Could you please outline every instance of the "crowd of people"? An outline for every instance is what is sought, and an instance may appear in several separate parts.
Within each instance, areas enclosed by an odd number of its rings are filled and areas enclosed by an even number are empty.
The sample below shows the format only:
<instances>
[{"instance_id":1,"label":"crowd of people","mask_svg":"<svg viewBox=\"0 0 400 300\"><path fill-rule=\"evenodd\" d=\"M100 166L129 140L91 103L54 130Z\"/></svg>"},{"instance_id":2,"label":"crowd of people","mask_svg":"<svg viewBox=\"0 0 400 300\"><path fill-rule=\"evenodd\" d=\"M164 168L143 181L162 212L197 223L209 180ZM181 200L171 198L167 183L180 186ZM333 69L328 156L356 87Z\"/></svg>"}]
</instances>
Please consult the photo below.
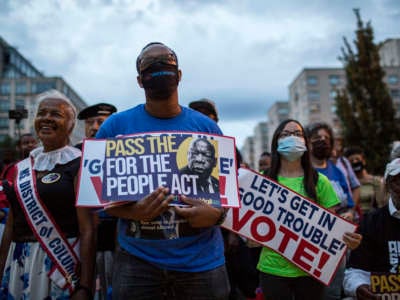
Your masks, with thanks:
<instances>
[{"instance_id":1,"label":"crowd of people","mask_svg":"<svg viewBox=\"0 0 400 300\"><path fill-rule=\"evenodd\" d=\"M263 152L259 159L258 172L287 187L346 220L359 224L358 232L344 232L343 239L348 255L343 257L329 286L325 285L275 251L220 227L227 213L227 209L213 206L204 202L181 196L184 206L169 206L174 197L167 186L160 186L141 200L110 207L105 212L76 206L77 181L82 153L82 142L71 146L70 137L77 119L85 122L85 138L105 139L128 134L169 131L184 131L223 135L217 123L219 119L215 104L207 99L192 101L187 108L179 104L178 89L182 76L176 53L166 45L156 42L145 45L136 59L137 82L144 90L146 102L119 113L113 104L99 103L86 108L78 113L69 98L54 89L38 95L34 124L35 134L23 134L17 144L21 160L12 162L3 167L0 195L0 218L5 221L0 250L0 299L250 299L287 300L342 299L346 297L357 299L380 299L372 292L370 278L373 273L400 273L400 151L394 148L383 177L369 174L364 150L358 147L347 147L339 137L335 137L331 127L325 123L300 124L297 120L289 119L281 122L274 132L269 152ZM197 176L197 184L202 194L220 193L219 180L211 174L217 163L216 150L211 142L204 138L197 138L189 146L187 164L178 173ZM178 230L172 232L156 225L166 220ZM241 161L240 151L236 150L239 169Z\"/></svg>"}]
</instances>

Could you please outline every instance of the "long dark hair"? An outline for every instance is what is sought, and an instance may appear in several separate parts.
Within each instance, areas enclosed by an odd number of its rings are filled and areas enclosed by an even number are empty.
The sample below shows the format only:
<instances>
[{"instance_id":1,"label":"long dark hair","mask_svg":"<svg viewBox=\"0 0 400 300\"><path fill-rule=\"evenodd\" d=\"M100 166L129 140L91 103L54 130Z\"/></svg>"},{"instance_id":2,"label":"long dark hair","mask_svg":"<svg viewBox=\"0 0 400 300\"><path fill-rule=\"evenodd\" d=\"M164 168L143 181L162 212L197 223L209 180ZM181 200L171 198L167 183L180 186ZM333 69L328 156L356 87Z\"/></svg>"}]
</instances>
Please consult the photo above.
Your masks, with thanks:
<instances>
[{"instance_id":1,"label":"long dark hair","mask_svg":"<svg viewBox=\"0 0 400 300\"><path fill-rule=\"evenodd\" d=\"M309 197L318 203L316 191L316 186L318 179L318 175L317 171L313 167L310 158L309 153L308 140L305 134L303 126L296 120L292 119L289 119L282 121L275 131L272 139L271 148L271 166L268 172L268 176L276 181L281 165L281 159L280 155L277 150L278 146L278 140L280 135L284 128L288 123L293 122L297 124L301 127L304 137L307 150L301 157L301 165L303 169L304 173L304 187L308 197Z\"/></svg>"}]
</instances>

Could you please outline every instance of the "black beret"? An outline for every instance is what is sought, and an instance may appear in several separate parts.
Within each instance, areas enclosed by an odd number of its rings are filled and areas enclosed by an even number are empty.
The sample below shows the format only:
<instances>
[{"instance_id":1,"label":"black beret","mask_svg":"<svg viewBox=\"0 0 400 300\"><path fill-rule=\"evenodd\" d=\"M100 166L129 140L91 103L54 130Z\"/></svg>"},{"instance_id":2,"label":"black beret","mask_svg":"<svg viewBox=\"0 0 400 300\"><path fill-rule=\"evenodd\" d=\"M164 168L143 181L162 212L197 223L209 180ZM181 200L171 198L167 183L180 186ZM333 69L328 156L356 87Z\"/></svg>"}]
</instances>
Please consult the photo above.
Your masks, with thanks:
<instances>
[{"instance_id":1,"label":"black beret","mask_svg":"<svg viewBox=\"0 0 400 300\"><path fill-rule=\"evenodd\" d=\"M85 108L82 111L81 110L77 117L80 120L85 120L85 119L97 116L104 115L110 115L115 112L117 111L116 107L111 104L103 103L99 103Z\"/></svg>"}]
</instances>

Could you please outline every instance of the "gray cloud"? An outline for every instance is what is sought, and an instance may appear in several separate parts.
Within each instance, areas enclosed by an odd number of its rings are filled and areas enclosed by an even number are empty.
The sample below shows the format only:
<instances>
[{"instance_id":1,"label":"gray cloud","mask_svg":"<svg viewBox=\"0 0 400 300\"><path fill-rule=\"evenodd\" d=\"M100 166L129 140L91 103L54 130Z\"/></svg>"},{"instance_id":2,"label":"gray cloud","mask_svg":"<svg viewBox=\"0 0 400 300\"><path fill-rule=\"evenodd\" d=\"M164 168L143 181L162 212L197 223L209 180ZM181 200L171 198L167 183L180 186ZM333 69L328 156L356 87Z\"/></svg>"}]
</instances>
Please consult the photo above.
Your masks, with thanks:
<instances>
[{"instance_id":1,"label":"gray cloud","mask_svg":"<svg viewBox=\"0 0 400 300\"><path fill-rule=\"evenodd\" d=\"M353 40L356 23L352 8L360 6L362 18L366 21L371 20L377 42L392 37L399 37L400 19L400 5L397 0L335 1L320 0L305 3L300 1L190 0L115 1L111 0L72 1L35 0L31 1L16 0L12 1L0 1L0 27L2 36L47 75L62 75L89 104L103 100L115 103L121 111L144 100L143 92L136 83L135 59L141 48L150 41L161 41L176 49L184 75L180 87L181 102L185 104L194 99L208 97L216 100L221 115L222 127L229 123L228 130L240 135L240 141L253 132L252 124L265 120L268 108L276 99L287 99L287 87L303 67L342 66L338 59L343 36Z\"/></svg>"}]
</instances>

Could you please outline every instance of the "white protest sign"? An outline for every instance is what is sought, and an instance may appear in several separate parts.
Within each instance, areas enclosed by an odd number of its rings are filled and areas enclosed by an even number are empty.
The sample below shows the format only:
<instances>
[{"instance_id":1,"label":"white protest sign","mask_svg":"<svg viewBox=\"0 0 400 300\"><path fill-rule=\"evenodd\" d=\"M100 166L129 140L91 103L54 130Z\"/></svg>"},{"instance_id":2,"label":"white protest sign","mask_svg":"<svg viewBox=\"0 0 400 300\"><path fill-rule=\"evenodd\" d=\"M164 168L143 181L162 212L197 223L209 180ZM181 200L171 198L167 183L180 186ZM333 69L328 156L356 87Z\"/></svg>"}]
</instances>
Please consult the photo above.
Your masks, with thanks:
<instances>
[{"instance_id":1,"label":"white protest sign","mask_svg":"<svg viewBox=\"0 0 400 300\"><path fill-rule=\"evenodd\" d=\"M171 194L176 195L173 205L180 205L179 196L184 195L188 197L204 201L214 206L239 207L239 198L237 184L237 177L235 143L234 138L223 136L200 133L186 132L153 132L122 136L103 140L85 139L83 146L83 153L79 178L79 186L76 206L105 207L130 201L137 201L148 195L159 186L169 187Z\"/></svg>"},{"instance_id":2,"label":"white protest sign","mask_svg":"<svg viewBox=\"0 0 400 300\"><path fill-rule=\"evenodd\" d=\"M355 225L335 215L313 202L270 179L247 169L239 169L239 188L241 200L241 207L230 209L222 226L228 229L257 242L279 253L315 278L327 285L329 284L343 255L345 255L346 247L342 239L344 232L353 232L357 229Z\"/></svg>"}]
</instances>

